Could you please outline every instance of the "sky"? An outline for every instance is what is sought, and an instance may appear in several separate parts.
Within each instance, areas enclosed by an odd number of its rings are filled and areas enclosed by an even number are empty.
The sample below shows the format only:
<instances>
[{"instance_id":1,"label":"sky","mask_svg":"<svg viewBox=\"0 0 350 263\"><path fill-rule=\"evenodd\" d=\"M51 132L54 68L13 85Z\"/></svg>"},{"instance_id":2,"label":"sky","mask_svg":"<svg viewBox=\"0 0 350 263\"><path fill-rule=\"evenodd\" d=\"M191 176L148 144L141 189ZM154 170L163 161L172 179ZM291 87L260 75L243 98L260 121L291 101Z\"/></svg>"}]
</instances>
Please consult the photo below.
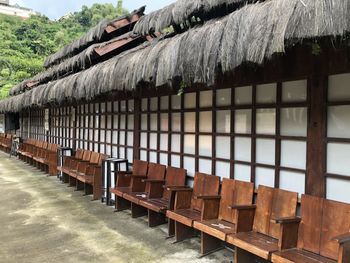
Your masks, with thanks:
<instances>
[{"instance_id":1,"label":"sky","mask_svg":"<svg viewBox=\"0 0 350 263\"><path fill-rule=\"evenodd\" d=\"M117 0L10 0L10 5L17 4L24 7L30 8L43 14L47 16L53 20L58 19L64 15L71 12L79 11L83 5L91 6L94 3L112 3L116 6ZM130 11L137 9L145 4L147 6L146 13L159 9L177 0L124 0L122 5Z\"/></svg>"}]
</instances>

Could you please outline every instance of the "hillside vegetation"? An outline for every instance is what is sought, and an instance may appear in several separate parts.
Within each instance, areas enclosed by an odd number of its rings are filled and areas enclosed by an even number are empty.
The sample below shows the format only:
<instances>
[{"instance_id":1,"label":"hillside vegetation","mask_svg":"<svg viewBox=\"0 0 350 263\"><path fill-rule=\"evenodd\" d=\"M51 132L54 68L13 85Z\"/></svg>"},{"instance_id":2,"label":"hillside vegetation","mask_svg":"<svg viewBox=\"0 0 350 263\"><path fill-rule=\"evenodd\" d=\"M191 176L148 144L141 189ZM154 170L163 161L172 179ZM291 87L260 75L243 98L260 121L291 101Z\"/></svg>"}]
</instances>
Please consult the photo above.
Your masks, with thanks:
<instances>
[{"instance_id":1,"label":"hillside vegetation","mask_svg":"<svg viewBox=\"0 0 350 263\"><path fill-rule=\"evenodd\" d=\"M10 89L18 83L33 76L43 70L43 62L45 58L84 34L90 28L94 26L101 20L105 18L111 19L128 12L122 6L122 1L119 0L116 6L109 4L95 4L90 8L83 6L81 11L70 14L56 21L50 21L46 16L33 16L27 20L23 20L19 18L5 15L0 15L0 99L7 97Z\"/></svg>"}]
</instances>

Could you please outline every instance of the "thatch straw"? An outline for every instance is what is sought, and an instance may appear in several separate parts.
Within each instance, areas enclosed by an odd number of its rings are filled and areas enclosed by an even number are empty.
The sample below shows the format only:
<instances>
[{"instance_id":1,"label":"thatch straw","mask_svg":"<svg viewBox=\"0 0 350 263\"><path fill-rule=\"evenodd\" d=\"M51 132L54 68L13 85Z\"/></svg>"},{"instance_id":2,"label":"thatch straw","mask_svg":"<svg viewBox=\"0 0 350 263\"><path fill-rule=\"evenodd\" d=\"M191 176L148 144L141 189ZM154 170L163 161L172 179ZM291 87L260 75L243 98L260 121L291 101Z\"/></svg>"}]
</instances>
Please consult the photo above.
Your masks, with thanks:
<instances>
[{"instance_id":1,"label":"thatch straw","mask_svg":"<svg viewBox=\"0 0 350 263\"><path fill-rule=\"evenodd\" d=\"M142 15L144 13L145 7L141 7L140 9L136 10L129 14L115 19L111 21L107 20L104 20L100 22L94 27L89 30L84 36L70 44L65 47L54 54L50 56L45 60L44 65L47 68L62 61L68 57L74 56L91 45L99 42L104 39L105 34L105 30L107 26L113 24L113 23L126 18L130 20L133 15L138 14Z\"/></svg>"},{"instance_id":2,"label":"thatch straw","mask_svg":"<svg viewBox=\"0 0 350 263\"><path fill-rule=\"evenodd\" d=\"M19 111L27 107L42 106L52 103L59 104L68 100L91 100L104 93L134 89L144 83L158 87L171 82L175 79L180 79L188 85L195 83L202 83L210 86L214 84L221 68L223 73L231 72L245 61L261 64L275 53L285 52L285 46L293 40L293 43L307 39L311 41L316 38L327 36L342 36L350 31L350 2L341 0L302 0L274 0L262 3L248 5L221 19L209 21L202 26L198 26L171 38L160 39L150 43L146 43L81 72L53 82L39 86L30 91L0 102L0 111Z\"/></svg>"}]
</instances>

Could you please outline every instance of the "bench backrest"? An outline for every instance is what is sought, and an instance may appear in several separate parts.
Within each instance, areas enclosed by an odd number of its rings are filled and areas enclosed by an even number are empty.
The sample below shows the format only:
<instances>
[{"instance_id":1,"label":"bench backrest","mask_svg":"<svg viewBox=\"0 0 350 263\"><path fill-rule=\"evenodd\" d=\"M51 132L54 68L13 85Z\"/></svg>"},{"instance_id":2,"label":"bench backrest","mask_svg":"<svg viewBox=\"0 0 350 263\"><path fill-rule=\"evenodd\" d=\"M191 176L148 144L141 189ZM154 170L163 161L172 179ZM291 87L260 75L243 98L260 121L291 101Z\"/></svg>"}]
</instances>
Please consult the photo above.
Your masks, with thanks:
<instances>
[{"instance_id":1,"label":"bench backrest","mask_svg":"<svg viewBox=\"0 0 350 263\"><path fill-rule=\"evenodd\" d=\"M150 179L159 180L163 180L165 176L166 168L166 166L164 165L153 163L149 163L148 165L147 178Z\"/></svg>"},{"instance_id":2,"label":"bench backrest","mask_svg":"<svg viewBox=\"0 0 350 263\"><path fill-rule=\"evenodd\" d=\"M252 183L235 180L229 179L223 179L221 190L221 197L220 204L219 219L227 221L232 223L236 223L236 209L232 209L229 207L236 205L251 205L253 200L254 188L254 184Z\"/></svg>"},{"instance_id":3,"label":"bench backrest","mask_svg":"<svg viewBox=\"0 0 350 263\"><path fill-rule=\"evenodd\" d=\"M44 142L42 146L43 149L48 149L48 142Z\"/></svg>"},{"instance_id":4,"label":"bench backrest","mask_svg":"<svg viewBox=\"0 0 350 263\"><path fill-rule=\"evenodd\" d=\"M82 160L85 161L90 161L91 155L92 152L87 150L85 151L84 151Z\"/></svg>"},{"instance_id":5,"label":"bench backrest","mask_svg":"<svg viewBox=\"0 0 350 263\"><path fill-rule=\"evenodd\" d=\"M89 162L93 164L97 164L99 163L100 155L99 153L95 152L91 152L90 158Z\"/></svg>"},{"instance_id":6,"label":"bench backrest","mask_svg":"<svg viewBox=\"0 0 350 263\"><path fill-rule=\"evenodd\" d=\"M202 207L202 201L201 199L197 199L194 197L199 196L213 196L218 195L219 191L220 183L220 177L197 172L196 173L194 178L193 191L191 202L191 208L195 210L201 211Z\"/></svg>"},{"instance_id":7,"label":"bench backrest","mask_svg":"<svg viewBox=\"0 0 350 263\"><path fill-rule=\"evenodd\" d=\"M338 260L339 245L338 242L332 239L337 236L348 233L350 232L350 204L343 203L312 196L304 195L303 194L301 202L301 222L299 226L298 243L299 248L336 260Z\"/></svg>"},{"instance_id":8,"label":"bench backrest","mask_svg":"<svg viewBox=\"0 0 350 263\"><path fill-rule=\"evenodd\" d=\"M78 159L82 159L83 158L84 150L80 149L77 149L75 153L75 158Z\"/></svg>"},{"instance_id":9,"label":"bench backrest","mask_svg":"<svg viewBox=\"0 0 350 263\"><path fill-rule=\"evenodd\" d=\"M101 166L104 159L105 161L109 156L105 154L99 154L99 158L98 165Z\"/></svg>"},{"instance_id":10,"label":"bench backrest","mask_svg":"<svg viewBox=\"0 0 350 263\"><path fill-rule=\"evenodd\" d=\"M257 201L253 227L253 231L270 236L274 238L278 238L280 234L280 225L271 221L271 219L290 217L294 217L296 214L297 202L298 198L297 193L284 190L260 185L258 189Z\"/></svg>"},{"instance_id":11,"label":"bench backrest","mask_svg":"<svg viewBox=\"0 0 350 263\"><path fill-rule=\"evenodd\" d=\"M186 176L187 172L186 169L180 168L170 167L169 165L166 170L166 175L165 179L166 181L165 185L170 186L184 186L186 181ZM171 192L166 189L163 192L163 198L169 200L171 196Z\"/></svg>"},{"instance_id":12,"label":"bench backrest","mask_svg":"<svg viewBox=\"0 0 350 263\"><path fill-rule=\"evenodd\" d=\"M139 160L134 160L133 165L133 169L132 173L135 175L145 175L147 174L148 166L148 162Z\"/></svg>"}]
</instances>

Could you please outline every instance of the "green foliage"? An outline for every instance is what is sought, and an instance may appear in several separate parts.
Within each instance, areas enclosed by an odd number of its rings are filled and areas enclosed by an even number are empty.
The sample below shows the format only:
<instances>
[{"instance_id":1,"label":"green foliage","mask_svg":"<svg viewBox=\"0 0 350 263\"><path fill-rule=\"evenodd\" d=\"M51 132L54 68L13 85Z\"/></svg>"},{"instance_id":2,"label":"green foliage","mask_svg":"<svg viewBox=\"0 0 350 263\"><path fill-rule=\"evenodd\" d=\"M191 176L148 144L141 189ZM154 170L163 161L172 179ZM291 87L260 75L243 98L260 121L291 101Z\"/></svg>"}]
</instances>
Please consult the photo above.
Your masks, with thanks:
<instances>
[{"instance_id":1,"label":"green foliage","mask_svg":"<svg viewBox=\"0 0 350 263\"><path fill-rule=\"evenodd\" d=\"M123 8L122 0L118 0L116 7L111 4L95 4L90 8L83 6L81 11L69 14L56 21L50 21L46 16L33 16L26 20L15 17L0 14L0 99L7 97L10 89L15 85L35 75L43 70L43 62L45 58L81 36L102 19L111 19L126 14L127 10Z\"/></svg>"}]
</instances>

